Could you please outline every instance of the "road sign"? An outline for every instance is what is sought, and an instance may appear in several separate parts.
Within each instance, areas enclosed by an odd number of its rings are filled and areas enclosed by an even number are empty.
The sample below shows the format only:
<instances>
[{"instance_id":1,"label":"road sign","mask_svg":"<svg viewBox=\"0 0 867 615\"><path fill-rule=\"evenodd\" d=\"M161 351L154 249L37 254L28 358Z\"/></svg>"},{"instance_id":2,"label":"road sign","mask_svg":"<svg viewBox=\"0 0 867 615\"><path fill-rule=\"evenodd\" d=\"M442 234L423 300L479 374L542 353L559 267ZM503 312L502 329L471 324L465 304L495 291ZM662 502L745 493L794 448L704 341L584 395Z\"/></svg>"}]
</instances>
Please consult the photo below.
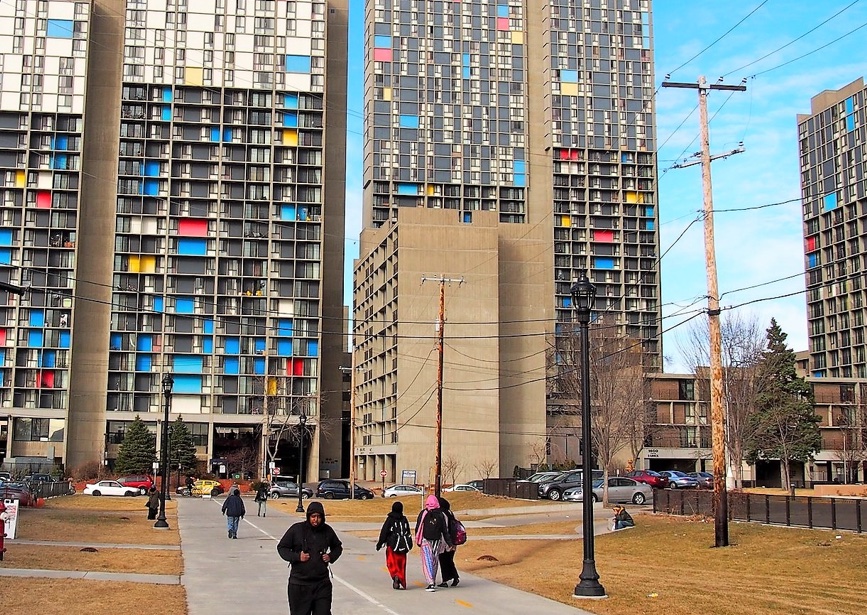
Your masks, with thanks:
<instances>
[{"instance_id":1,"label":"road sign","mask_svg":"<svg viewBox=\"0 0 867 615\"><path fill-rule=\"evenodd\" d=\"M380 472L380 476L383 478L385 478L387 475L387 471L385 470L383 470Z\"/></svg>"}]
</instances>

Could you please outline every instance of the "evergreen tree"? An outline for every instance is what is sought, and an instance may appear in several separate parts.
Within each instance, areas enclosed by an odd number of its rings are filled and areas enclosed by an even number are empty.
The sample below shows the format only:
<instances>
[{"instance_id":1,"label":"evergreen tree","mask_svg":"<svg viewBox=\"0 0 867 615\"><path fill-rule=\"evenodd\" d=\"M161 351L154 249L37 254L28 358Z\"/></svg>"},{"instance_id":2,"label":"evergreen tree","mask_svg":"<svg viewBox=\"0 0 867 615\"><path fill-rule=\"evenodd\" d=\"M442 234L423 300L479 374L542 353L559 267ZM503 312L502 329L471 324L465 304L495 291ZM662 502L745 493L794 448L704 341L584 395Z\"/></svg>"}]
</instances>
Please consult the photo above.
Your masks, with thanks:
<instances>
[{"instance_id":1,"label":"evergreen tree","mask_svg":"<svg viewBox=\"0 0 867 615\"><path fill-rule=\"evenodd\" d=\"M754 464L757 459L780 459L781 477L785 489L790 485L789 465L791 461L807 462L821 447L821 435L818 425L820 418L814 413L812 389L805 379L797 375L795 353L785 345L787 336L773 318L766 334L767 345L759 364L759 375L760 389L756 398L756 411L750 418L753 436L749 440L746 450L747 461Z\"/></svg>"},{"instance_id":2,"label":"evergreen tree","mask_svg":"<svg viewBox=\"0 0 867 615\"><path fill-rule=\"evenodd\" d=\"M119 447L118 456L115 463L115 471L120 474L148 474L152 472L153 463L156 459L156 438L147 428L138 415L126 430L124 440Z\"/></svg>"},{"instance_id":3,"label":"evergreen tree","mask_svg":"<svg viewBox=\"0 0 867 615\"><path fill-rule=\"evenodd\" d=\"M169 427L169 437L170 447L169 451L171 468L185 472L194 470L196 466L196 448L194 443L192 434L180 415Z\"/></svg>"}]
</instances>

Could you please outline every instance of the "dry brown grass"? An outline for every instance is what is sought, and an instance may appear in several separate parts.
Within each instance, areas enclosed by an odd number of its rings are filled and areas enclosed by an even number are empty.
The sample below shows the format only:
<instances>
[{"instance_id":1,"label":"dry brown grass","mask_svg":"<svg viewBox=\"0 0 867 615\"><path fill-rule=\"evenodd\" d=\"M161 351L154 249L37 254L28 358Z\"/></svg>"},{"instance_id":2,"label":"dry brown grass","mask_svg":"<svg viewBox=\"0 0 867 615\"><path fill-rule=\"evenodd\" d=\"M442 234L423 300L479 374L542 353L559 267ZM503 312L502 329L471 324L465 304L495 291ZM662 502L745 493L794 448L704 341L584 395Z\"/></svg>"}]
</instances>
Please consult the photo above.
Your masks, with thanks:
<instances>
[{"instance_id":1,"label":"dry brown grass","mask_svg":"<svg viewBox=\"0 0 867 615\"><path fill-rule=\"evenodd\" d=\"M82 551L80 547L36 545L18 544L8 551L4 559L4 566L12 568L88 571L127 573L180 575L183 570L183 560L179 551L167 550L156 550L100 548L95 552Z\"/></svg>"},{"instance_id":2,"label":"dry brown grass","mask_svg":"<svg viewBox=\"0 0 867 615\"><path fill-rule=\"evenodd\" d=\"M180 545L175 513L176 507L175 502L167 502L167 514L170 530L153 530L153 521L148 521L144 498L97 497L80 495L49 499L44 508L23 508L19 520L17 537L23 539L65 542L71 541L80 542L135 544Z\"/></svg>"},{"instance_id":3,"label":"dry brown grass","mask_svg":"<svg viewBox=\"0 0 867 615\"><path fill-rule=\"evenodd\" d=\"M376 497L370 500L318 500L323 503L327 517L333 521L373 521L383 519L391 509L393 503L398 500L404 504L404 514L413 521L422 507L426 495L396 498L386 498ZM520 500L469 492L443 493L450 503L451 509L455 511L499 508L528 507L550 505L550 501L546 500L536 501ZM293 513L297 505L297 499L283 498L270 502L268 506L278 506L282 512ZM309 501L305 500L305 508Z\"/></svg>"},{"instance_id":4,"label":"dry brown grass","mask_svg":"<svg viewBox=\"0 0 867 615\"><path fill-rule=\"evenodd\" d=\"M180 586L86 580L16 578L3 580L2 584L9 590L14 586L14 591L0 591L3 596L3 612L8 613L63 613L67 615L115 615L120 612L126 615L187 615L185 589ZM109 600L105 597L111 595L114 599Z\"/></svg>"},{"instance_id":5,"label":"dry brown grass","mask_svg":"<svg viewBox=\"0 0 867 615\"><path fill-rule=\"evenodd\" d=\"M696 613L707 615L767 615L783 613L845 614L862 612L864 564L867 559L867 537L823 531L768 527L755 524L730 524L730 548L714 549L713 523L680 518L639 515L635 529L597 537L596 560L601 582L611 598L603 601L576 601L571 596L580 574L583 551L581 539L573 541L488 541L471 539L457 552L460 569L602 615L690 615ZM493 556L497 561L478 560L482 556Z\"/></svg>"}]
</instances>

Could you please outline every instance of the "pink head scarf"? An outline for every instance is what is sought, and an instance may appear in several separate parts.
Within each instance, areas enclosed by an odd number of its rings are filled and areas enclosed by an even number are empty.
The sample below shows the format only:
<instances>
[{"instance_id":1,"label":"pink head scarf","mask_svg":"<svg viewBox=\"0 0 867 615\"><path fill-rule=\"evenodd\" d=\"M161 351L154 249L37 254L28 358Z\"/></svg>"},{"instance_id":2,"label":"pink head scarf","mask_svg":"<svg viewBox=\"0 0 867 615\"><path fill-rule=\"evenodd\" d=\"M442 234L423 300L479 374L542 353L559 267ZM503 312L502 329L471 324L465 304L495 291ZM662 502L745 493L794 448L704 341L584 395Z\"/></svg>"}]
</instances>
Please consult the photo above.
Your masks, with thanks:
<instances>
[{"instance_id":1,"label":"pink head scarf","mask_svg":"<svg viewBox=\"0 0 867 615\"><path fill-rule=\"evenodd\" d=\"M418 523L416 537L416 545L421 546L423 535L423 530L425 518L427 515L428 511L439 508L439 500L435 495L431 494L426 499L424 509Z\"/></svg>"}]
</instances>

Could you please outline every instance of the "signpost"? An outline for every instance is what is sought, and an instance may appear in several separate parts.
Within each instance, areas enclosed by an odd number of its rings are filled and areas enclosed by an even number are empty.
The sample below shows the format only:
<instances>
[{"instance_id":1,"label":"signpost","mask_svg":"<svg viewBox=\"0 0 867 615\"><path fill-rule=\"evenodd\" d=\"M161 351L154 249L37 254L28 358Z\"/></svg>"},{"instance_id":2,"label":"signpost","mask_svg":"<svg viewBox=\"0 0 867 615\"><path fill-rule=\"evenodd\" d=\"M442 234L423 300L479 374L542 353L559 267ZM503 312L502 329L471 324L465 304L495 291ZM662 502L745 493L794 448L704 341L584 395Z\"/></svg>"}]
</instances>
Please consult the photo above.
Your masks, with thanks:
<instances>
[{"instance_id":1,"label":"signpost","mask_svg":"<svg viewBox=\"0 0 867 615\"><path fill-rule=\"evenodd\" d=\"M385 480L387 476L387 472L384 468L382 471L381 469L380 475L382 479L382 484L383 494L385 490Z\"/></svg>"}]
</instances>

